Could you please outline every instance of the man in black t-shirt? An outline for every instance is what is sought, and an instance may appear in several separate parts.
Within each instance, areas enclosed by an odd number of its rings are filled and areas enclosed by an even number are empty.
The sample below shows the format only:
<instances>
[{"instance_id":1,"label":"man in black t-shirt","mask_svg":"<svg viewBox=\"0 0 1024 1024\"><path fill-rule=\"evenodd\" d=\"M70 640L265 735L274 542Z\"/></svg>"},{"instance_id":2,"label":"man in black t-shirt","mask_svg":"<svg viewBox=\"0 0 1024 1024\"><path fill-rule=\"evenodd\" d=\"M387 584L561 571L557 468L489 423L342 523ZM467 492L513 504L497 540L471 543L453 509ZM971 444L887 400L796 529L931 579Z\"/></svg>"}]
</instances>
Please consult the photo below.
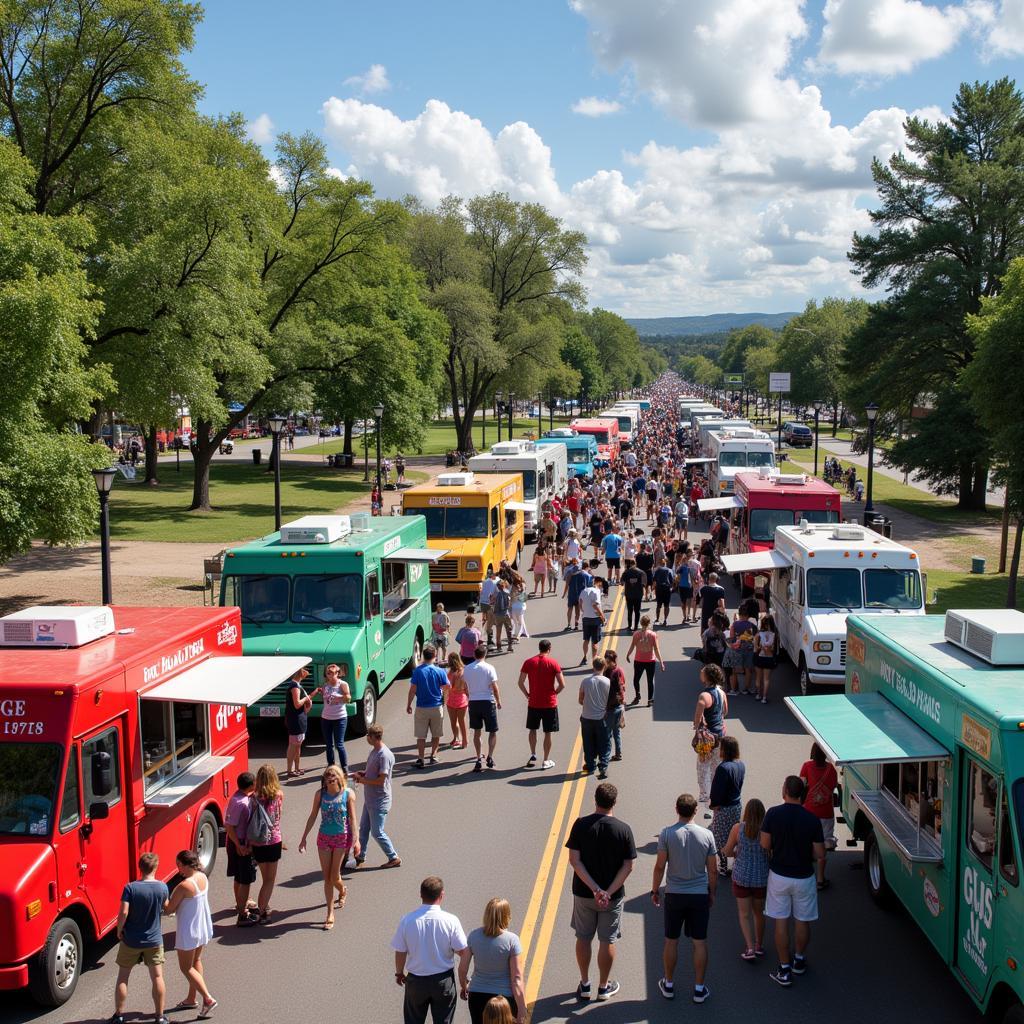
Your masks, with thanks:
<instances>
[{"instance_id":1,"label":"man in black t-shirt","mask_svg":"<svg viewBox=\"0 0 1024 1024\"><path fill-rule=\"evenodd\" d=\"M646 573L639 569L633 559L627 557L624 562L626 567L620 578L620 584L623 588L627 614L627 628L631 631L639 629L639 622L641 614L641 606L649 581Z\"/></svg>"},{"instance_id":2,"label":"man in black t-shirt","mask_svg":"<svg viewBox=\"0 0 1024 1024\"><path fill-rule=\"evenodd\" d=\"M805 794L803 781L797 776L788 776L783 787L783 804L769 808L761 824L760 844L770 855L765 915L775 919L775 940L780 966L770 977L785 988L792 984L791 974L801 975L806 971L806 951L810 938L810 923L818 918L817 891L815 862L824 858L825 852L821 820L802 806ZM795 955L790 962L789 917L795 920Z\"/></svg>"},{"instance_id":3,"label":"man in black t-shirt","mask_svg":"<svg viewBox=\"0 0 1024 1024\"><path fill-rule=\"evenodd\" d=\"M697 591L701 609L701 636L705 632L712 614L718 609L725 610L725 598L726 594L724 588L719 585L717 573L711 572L706 583Z\"/></svg>"},{"instance_id":4,"label":"man in black t-shirt","mask_svg":"<svg viewBox=\"0 0 1024 1024\"><path fill-rule=\"evenodd\" d=\"M577 990L577 998L584 1001L592 998L589 974L594 934L599 940L598 962L599 984L596 996L598 1001L605 1001L617 993L620 985L609 978L615 956L614 942L619 938L624 892L624 882L633 869L637 855L633 834L629 826L612 815L617 797L617 788L608 782L599 784L595 793L595 812L576 820L571 829L566 845L574 872L572 880L573 910L572 923L576 936L576 954L581 980Z\"/></svg>"}]
</instances>

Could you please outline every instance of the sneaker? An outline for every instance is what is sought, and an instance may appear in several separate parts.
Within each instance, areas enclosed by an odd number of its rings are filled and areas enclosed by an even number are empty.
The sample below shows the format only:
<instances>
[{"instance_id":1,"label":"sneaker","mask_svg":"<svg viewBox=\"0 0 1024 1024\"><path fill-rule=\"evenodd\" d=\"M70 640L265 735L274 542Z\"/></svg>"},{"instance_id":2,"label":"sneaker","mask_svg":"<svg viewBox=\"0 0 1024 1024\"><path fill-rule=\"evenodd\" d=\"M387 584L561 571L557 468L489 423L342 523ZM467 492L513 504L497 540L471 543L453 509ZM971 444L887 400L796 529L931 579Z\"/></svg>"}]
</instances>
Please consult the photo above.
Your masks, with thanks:
<instances>
[{"instance_id":1,"label":"sneaker","mask_svg":"<svg viewBox=\"0 0 1024 1024\"><path fill-rule=\"evenodd\" d=\"M423 758L417 758L414 763L414 766L419 769L425 768L425 763Z\"/></svg>"},{"instance_id":2,"label":"sneaker","mask_svg":"<svg viewBox=\"0 0 1024 1024\"><path fill-rule=\"evenodd\" d=\"M771 979L775 981L782 987L790 987L792 983L790 970L788 966L784 969L781 965L776 971L770 973Z\"/></svg>"},{"instance_id":3,"label":"sneaker","mask_svg":"<svg viewBox=\"0 0 1024 1024\"><path fill-rule=\"evenodd\" d=\"M703 1003L710 995L710 988L706 985L701 986L695 986L693 992L692 999L694 1003Z\"/></svg>"},{"instance_id":4,"label":"sneaker","mask_svg":"<svg viewBox=\"0 0 1024 1024\"><path fill-rule=\"evenodd\" d=\"M602 769L598 771L597 776L598 779L601 780L607 779L608 775L607 770Z\"/></svg>"},{"instance_id":5,"label":"sneaker","mask_svg":"<svg viewBox=\"0 0 1024 1024\"><path fill-rule=\"evenodd\" d=\"M745 949L740 955L742 960L749 961L754 961L757 955L754 949Z\"/></svg>"},{"instance_id":6,"label":"sneaker","mask_svg":"<svg viewBox=\"0 0 1024 1024\"><path fill-rule=\"evenodd\" d=\"M610 760L614 762L622 762L622 754L618 753L613 755Z\"/></svg>"},{"instance_id":7,"label":"sneaker","mask_svg":"<svg viewBox=\"0 0 1024 1024\"><path fill-rule=\"evenodd\" d=\"M599 1001L605 1001L617 994L620 988L620 984L616 981L609 981L607 985L598 988L596 999Z\"/></svg>"},{"instance_id":8,"label":"sneaker","mask_svg":"<svg viewBox=\"0 0 1024 1024\"><path fill-rule=\"evenodd\" d=\"M153 1024L170 1024L169 1020L165 1015L161 1015L153 1018Z\"/></svg>"},{"instance_id":9,"label":"sneaker","mask_svg":"<svg viewBox=\"0 0 1024 1024\"><path fill-rule=\"evenodd\" d=\"M246 913L238 915L236 922L236 927L252 927L258 923L258 915L254 916L247 912Z\"/></svg>"},{"instance_id":10,"label":"sneaker","mask_svg":"<svg viewBox=\"0 0 1024 1024\"><path fill-rule=\"evenodd\" d=\"M712 813L710 812L705 812L703 816L705 820L710 820L712 817Z\"/></svg>"},{"instance_id":11,"label":"sneaker","mask_svg":"<svg viewBox=\"0 0 1024 1024\"><path fill-rule=\"evenodd\" d=\"M486 765L488 769L494 769L495 765L494 759L489 755L486 760Z\"/></svg>"},{"instance_id":12,"label":"sneaker","mask_svg":"<svg viewBox=\"0 0 1024 1024\"><path fill-rule=\"evenodd\" d=\"M536 766L537 758L536 754L531 754L528 760L527 765L528 767L532 767Z\"/></svg>"},{"instance_id":13,"label":"sneaker","mask_svg":"<svg viewBox=\"0 0 1024 1024\"><path fill-rule=\"evenodd\" d=\"M550 769L555 767L555 761L550 759L542 761L541 768L545 770Z\"/></svg>"},{"instance_id":14,"label":"sneaker","mask_svg":"<svg viewBox=\"0 0 1024 1024\"><path fill-rule=\"evenodd\" d=\"M434 765L438 764L438 758L435 756L430 756L428 762L430 765Z\"/></svg>"},{"instance_id":15,"label":"sneaker","mask_svg":"<svg viewBox=\"0 0 1024 1024\"><path fill-rule=\"evenodd\" d=\"M755 947L754 952L756 957L765 957L765 951L763 947Z\"/></svg>"},{"instance_id":16,"label":"sneaker","mask_svg":"<svg viewBox=\"0 0 1024 1024\"><path fill-rule=\"evenodd\" d=\"M125 1017L120 1014L115 1014L109 1019L109 1024L126 1024Z\"/></svg>"},{"instance_id":17,"label":"sneaker","mask_svg":"<svg viewBox=\"0 0 1024 1024\"><path fill-rule=\"evenodd\" d=\"M584 657L579 664L580 667L587 665L588 661L586 657Z\"/></svg>"},{"instance_id":18,"label":"sneaker","mask_svg":"<svg viewBox=\"0 0 1024 1024\"><path fill-rule=\"evenodd\" d=\"M483 772L483 764L481 759L477 758L474 765L473 772Z\"/></svg>"},{"instance_id":19,"label":"sneaker","mask_svg":"<svg viewBox=\"0 0 1024 1024\"><path fill-rule=\"evenodd\" d=\"M800 975L806 974L807 966L806 957L799 955L795 955L791 965L791 970L793 974Z\"/></svg>"},{"instance_id":20,"label":"sneaker","mask_svg":"<svg viewBox=\"0 0 1024 1024\"><path fill-rule=\"evenodd\" d=\"M673 983L669 982L663 978L659 978L658 983L658 989L664 998L670 1000L674 999L675 995Z\"/></svg>"},{"instance_id":21,"label":"sneaker","mask_svg":"<svg viewBox=\"0 0 1024 1024\"><path fill-rule=\"evenodd\" d=\"M587 983L580 982L577 987L576 994L577 999L581 1001L589 1001L591 998L591 985L588 981Z\"/></svg>"}]
</instances>

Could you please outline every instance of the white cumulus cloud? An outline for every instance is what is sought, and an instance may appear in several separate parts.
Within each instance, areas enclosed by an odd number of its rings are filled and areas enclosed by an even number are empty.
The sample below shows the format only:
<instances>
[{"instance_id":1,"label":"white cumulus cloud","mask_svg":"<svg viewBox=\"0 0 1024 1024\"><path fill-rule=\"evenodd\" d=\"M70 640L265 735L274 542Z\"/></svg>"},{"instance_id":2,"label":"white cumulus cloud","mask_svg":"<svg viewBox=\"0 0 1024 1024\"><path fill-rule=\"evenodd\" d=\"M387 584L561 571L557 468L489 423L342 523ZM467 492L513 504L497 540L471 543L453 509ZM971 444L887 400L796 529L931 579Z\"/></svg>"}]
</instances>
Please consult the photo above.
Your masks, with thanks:
<instances>
[{"instance_id":1,"label":"white cumulus cloud","mask_svg":"<svg viewBox=\"0 0 1024 1024\"><path fill-rule=\"evenodd\" d=\"M1014 56L1024 54L1024 0L1001 0L998 11L993 13L988 41L990 48L999 56Z\"/></svg>"},{"instance_id":2,"label":"white cumulus cloud","mask_svg":"<svg viewBox=\"0 0 1024 1024\"><path fill-rule=\"evenodd\" d=\"M391 87L386 67L378 63L374 63L363 74L351 76L345 79L344 84L362 94L375 94L388 91Z\"/></svg>"},{"instance_id":3,"label":"white cumulus cloud","mask_svg":"<svg viewBox=\"0 0 1024 1024\"><path fill-rule=\"evenodd\" d=\"M258 145L266 145L274 139L274 123L266 113L262 113L245 124L246 138Z\"/></svg>"},{"instance_id":4,"label":"white cumulus cloud","mask_svg":"<svg viewBox=\"0 0 1024 1024\"><path fill-rule=\"evenodd\" d=\"M582 98L572 105L572 111L583 116L595 118L616 113L622 109L621 103L615 100L608 100L593 96Z\"/></svg>"}]
</instances>

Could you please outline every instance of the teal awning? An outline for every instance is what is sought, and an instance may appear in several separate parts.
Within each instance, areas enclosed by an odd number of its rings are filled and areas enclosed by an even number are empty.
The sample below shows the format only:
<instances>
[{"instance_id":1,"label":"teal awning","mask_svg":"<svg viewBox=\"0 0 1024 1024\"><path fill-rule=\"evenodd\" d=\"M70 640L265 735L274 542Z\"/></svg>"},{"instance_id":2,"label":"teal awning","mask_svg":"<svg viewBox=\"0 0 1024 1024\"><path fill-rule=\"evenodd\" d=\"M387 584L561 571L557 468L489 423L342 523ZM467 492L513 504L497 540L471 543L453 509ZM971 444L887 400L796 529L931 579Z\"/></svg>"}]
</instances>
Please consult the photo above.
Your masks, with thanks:
<instances>
[{"instance_id":1,"label":"teal awning","mask_svg":"<svg viewBox=\"0 0 1024 1024\"><path fill-rule=\"evenodd\" d=\"M855 763L903 762L946 759L951 753L918 726L906 715L878 693L847 694L843 693L816 696L786 697L785 702L806 730L821 746L829 760L837 766Z\"/></svg>"}]
</instances>

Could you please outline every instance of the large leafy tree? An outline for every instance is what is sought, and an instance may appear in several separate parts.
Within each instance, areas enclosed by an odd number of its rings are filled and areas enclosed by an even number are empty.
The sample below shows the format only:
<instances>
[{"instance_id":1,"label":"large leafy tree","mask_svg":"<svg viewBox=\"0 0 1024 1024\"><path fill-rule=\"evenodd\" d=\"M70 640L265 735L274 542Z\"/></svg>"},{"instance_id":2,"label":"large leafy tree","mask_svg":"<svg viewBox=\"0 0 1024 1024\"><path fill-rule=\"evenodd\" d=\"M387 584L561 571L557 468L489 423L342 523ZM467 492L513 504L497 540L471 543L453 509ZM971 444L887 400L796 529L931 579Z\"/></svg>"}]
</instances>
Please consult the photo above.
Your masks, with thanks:
<instances>
[{"instance_id":1,"label":"large leafy tree","mask_svg":"<svg viewBox=\"0 0 1024 1024\"><path fill-rule=\"evenodd\" d=\"M872 170L882 206L870 213L877 232L854 237L850 258L867 288L886 284L890 298L851 336L842 365L847 379L847 404L856 408L873 401L880 405L879 432L893 435L888 459L899 467L921 471L937 489L957 493L961 508L984 508L989 464L990 438L963 391L963 372L974 358L974 342L966 327L966 317L979 311L983 299L996 295L1009 261L1024 251L1024 99L1010 80L961 85L948 123L909 118L905 126L910 153L895 154L886 166L876 160ZM927 402L936 408L917 437L898 437L897 425L905 420L912 406ZM940 418L943 408L956 414Z\"/></svg>"},{"instance_id":2,"label":"large leafy tree","mask_svg":"<svg viewBox=\"0 0 1024 1024\"><path fill-rule=\"evenodd\" d=\"M599 355L607 388L617 396L633 387L643 383L647 367L643 359L641 345L637 331L620 316L600 308L581 315L581 324L584 331L594 344Z\"/></svg>"},{"instance_id":3,"label":"large leafy tree","mask_svg":"<svg viewBox=\"0 0 1024 1024\"><path fill-rule=\"evenodd\" d=\"M753 348L765 347L773 343L776 333L762 324L749 324L749 325L731 330L727 336L724 347L717 361L724 373L740 373L744 371L746 353Z\"/></svg>"}]
</instances>

